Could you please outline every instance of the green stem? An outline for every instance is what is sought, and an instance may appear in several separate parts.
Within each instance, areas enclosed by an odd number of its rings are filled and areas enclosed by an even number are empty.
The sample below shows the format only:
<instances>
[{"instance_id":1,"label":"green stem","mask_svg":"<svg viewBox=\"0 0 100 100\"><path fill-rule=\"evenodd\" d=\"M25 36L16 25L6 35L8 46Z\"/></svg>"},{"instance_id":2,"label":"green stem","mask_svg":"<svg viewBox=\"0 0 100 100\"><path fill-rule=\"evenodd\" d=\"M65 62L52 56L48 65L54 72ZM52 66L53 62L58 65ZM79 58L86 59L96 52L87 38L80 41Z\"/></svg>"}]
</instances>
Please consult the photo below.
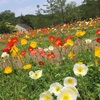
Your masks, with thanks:
<instances>
[{"instance_id":1,"label":"green stem","mask_svg":"<svg viewBox=\"0 0 100 100\"><path fill-rule=\"evenodd\" d=\"M15 96L15 100L18 100L18 94L16 81L14 83L15 89L14 87Z\"/></svg>"},{"instance_id":2,"label":"green stem","mask_svg":"<svg viewBox=\"0 0 100 100\"><path fill-rule=\"evenodd\" d=\"M84 85L84 81L82 76L80 76L82 86L83 92L83 94L84 98L83 96L84 100L88 100L87 96L88 98L86 86Z\"/></svg>"},{"instance_id":3,"label":"green stem","mask_svg":"<svg viewBox=\"0 0 100 100\"><path fill-rule=\"evenodd\" d=\"M2 96L0 94L0 98L3 100L4 100Z\"/></svg>"},{"instance_id":4,"label":"green stem","mask_svg":"<svg viewBox=\"0 0 100 100\"><path fill-rule=\"evenodd\" d=\"M19 55L14 48L13 49L16 53L20 59L22 63L22 66L24 62L23 61L23 60Z\"/></svg>"}]
</instances>

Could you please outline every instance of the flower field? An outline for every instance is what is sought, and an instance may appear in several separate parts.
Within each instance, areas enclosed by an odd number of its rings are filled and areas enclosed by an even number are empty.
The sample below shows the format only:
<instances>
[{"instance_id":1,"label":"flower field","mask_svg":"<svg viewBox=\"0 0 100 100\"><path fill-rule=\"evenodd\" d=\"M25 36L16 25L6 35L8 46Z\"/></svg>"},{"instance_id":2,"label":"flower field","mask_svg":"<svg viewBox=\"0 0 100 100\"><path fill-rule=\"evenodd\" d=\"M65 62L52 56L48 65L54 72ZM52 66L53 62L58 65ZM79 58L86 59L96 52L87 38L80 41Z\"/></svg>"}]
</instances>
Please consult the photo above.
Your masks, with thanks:
<instances>
[{"instance_id":1,"label":"flower field","mask_svg":"<svg viewBox=\"0 0 100 100\"><path fill-rule=\"evenodd\" d=\"M0 61L0 100L100 100L100 18L92 19L91 17L88 22L86 21L79 21L62 25L53 26L48 28L44 28L32 30L30 30L26 32L18 33L18 32L11 34L4 34L0 35L0 56L1 54Z\"/></svg>"}]
</instances>

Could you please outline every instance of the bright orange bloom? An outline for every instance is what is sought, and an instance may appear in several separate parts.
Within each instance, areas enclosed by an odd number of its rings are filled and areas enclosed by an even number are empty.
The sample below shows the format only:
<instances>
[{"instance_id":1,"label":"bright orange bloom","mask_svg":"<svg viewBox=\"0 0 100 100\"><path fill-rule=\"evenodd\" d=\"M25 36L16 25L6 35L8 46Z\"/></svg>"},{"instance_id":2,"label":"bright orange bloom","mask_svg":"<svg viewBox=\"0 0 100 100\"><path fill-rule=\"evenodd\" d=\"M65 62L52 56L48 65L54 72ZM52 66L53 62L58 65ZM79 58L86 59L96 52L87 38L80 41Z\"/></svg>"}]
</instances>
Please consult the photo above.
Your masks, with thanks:
<instances>
[{"instance_id":1,"label":"bright orange bloom","mask_svg":"<svg viewBox=\"0 0 100 100\"><path fill-rule=\"evenodd\" d=\"M20 55L23 56L26 54L26 50L24 50L20 52Z\"/></svg>"},{"instance_id":2,"label":"bright orange bloom","mask_svg":"<svg viewBox=\"0 0 100 100\"><path fill-rule=\"evenodd\" d=\"M55 38L54 36L50 36L48 37L50 42L54 42Z\"/></svg>"},{"instance_id":3,"label":"bright orange bloom","mask_svg":"<svg viewBox=\"0 0 100 100\"><path fill-rule=\"evenodd\" d=\"M97 35L100 35L100 30L99 28L96 32Z\"/></svg>"},{"instance_id":4,"label":"bright orange bloom","mask_svg":"<svg viewBox=\"0 0 100 100\"><path fill-rule=\"evenodd\" d=\"M30 52L34 50L33 48L29 46L28 49L29 53Z\"/></svg>"},{"instance_id":5,"label":"bright orange bloom","mask_svg":"<svg viewBox=\"0 0 100 100\"><path fill-rule=\"evenodd\" d=\"M50 59L55 57L55 54L52 52L46 56L48 57L46 58Z\"/></svg>"},{"instance_id":6,"label":"bright orange bloom","mask_svg":"<svg viewBox=\"0 0 100 100\"><path fill-rule=\"evenodd\" d=\"M63 42L61 38L56 38L54 42L54 46L56 47L64 45L63 44Z\"/></svg>"},{"instance_id":7,"label":"bright orange bloom","mask_svg":"<svg viewBox=\"0 0 100 100\"><path fill-rule=\"evenodd\" d=\"M46 28L42 28L41 31L47 34L48 34L48 29Z\"/></svg>"}]
</instances>

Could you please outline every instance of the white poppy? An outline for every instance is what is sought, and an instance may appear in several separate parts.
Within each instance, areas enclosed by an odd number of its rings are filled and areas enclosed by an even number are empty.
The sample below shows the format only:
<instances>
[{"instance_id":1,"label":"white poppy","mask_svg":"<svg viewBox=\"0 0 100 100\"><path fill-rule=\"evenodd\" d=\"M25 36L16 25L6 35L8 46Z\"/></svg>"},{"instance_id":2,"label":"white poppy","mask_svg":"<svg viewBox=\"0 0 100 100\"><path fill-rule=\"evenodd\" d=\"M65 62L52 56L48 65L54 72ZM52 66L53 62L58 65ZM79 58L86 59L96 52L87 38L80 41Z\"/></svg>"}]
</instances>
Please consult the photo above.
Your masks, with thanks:
<instances>
[{"instance_id":1,"label":"white poppy","mask_svg":"<svg viewBox=\"0 0 100 100\"><path fill-rule=\"evenodd\" d=\"M86 44L89 44L93 41L91 39L85 39Z\"/></svg>"},{"instance_id":2,"label":"white poppy","mask_svg":"<svg viewBox=\"0 0 100 100\"><path fill-rule=\"evenodd\" d=\"M80 95L76 87L71 85L67 85L69 86L66 86L66 88L70 88L71 89L76 93L79 98L80 96Z\"/></svg>"},{"instance_id":3,"label":"white poppy","mask_svg":"<svg viewBox=\"0 0 100 100\"><path fill-rule=\"evenodd\" d=\"M59 94L57 98L57 100L77 100L77 93L70 88L66 87L64 87Z\"/></svg>"},{"instance_id":4,"label":"white poppy","mask_svg":"<svg viewBox=\"0 0 100 100\"><path fill-rule=\"evenodd\" d=\"M75 78L71 77L66 77L64 80L64 86L71 85L76 86L77 84L77 80Z\"/></svg>"},{"instance_id":5,"label":"white poppy","mask_svg":"<svg viewBox=\"0 0 100 100\"><path fill-rule=\"evenodd\" d=\"M49 46L48 48L51 52L52 50L53 52L54 48L53 46Z\"/></svg>"},{"instance_id":6,"label":"white poppy","mask_svg":"<svg viewBox=\"0 0 100 100\"><path fill-rule=\"evenodd\" d=\"M63 87L60 83L57 82L52 84L51 83L49 91L52 93L53 93L57 96L60 92Z\"/></svg>"},{"instance_id":7,"label":"white poppy","mask_svg":"<svg viewBox=\"0 0 100 100\"><path fill-rule=\"evenodd\" d=\"M7 52L3 52L1 56L2 58L7 57L9 57L9 54Z\"/></svg>"},{"instance_id":8,"label":"white poppy","mask_svg":"<svg viewBox=\"0 0 100 100\"><path fill-rule=\"evenodd\" d=\"M39 100L53 100L52 94L48 91L44 91L46 92L41 93L39 97Z\"/></svg>"},{"instance_id":9,"label":"white poppy","mask_svg":"<svg viewBox=\"0 0 100 100\"><path fill-rule=\"evenodd\" d=\"M84 64L80 64L76 63L74 66L73 70L75 75L77 76L82 75L80 76L85 76L86 75L88 71L88 67Z\"/></svg>"},{"instance_id":10,"label":"white poppy","mask_svg":"<svg viewBox=\"0 0 100 100\"><path fill-rule=\"evenodd\" d=\"M44 48L45 53L46 52L50 50L48 48Z\"/></svg>"},{"instance_id":11,"label":"white poppy","mask_svg":"<svg viewBox=\"0 0 100 100\"><path fill-rule=\"evenodd\" d=\"M42 75L42 70L38 70L34 72L32 71L29 72L29 77L33 79L37 79L41 77Z\"/></svg>"}]
</instances>

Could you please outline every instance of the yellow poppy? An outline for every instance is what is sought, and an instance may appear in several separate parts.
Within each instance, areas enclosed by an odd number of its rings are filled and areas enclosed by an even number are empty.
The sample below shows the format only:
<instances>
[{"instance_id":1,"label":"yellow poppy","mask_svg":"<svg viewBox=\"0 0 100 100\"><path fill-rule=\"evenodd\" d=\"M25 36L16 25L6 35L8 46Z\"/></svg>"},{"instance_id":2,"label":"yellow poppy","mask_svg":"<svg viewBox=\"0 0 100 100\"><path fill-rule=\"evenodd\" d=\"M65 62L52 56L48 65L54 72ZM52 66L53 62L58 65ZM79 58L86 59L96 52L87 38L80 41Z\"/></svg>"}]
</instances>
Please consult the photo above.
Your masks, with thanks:
<instances>
[{"instance_id":1,"label":"yellow poppy","mask_svg":"<svg viewBox=\"0 0 100 100\"><path fill-rule=\"evenodd\" d=\"M68 56L71 60L75 55L71 50L68 55Z\"/></svg>"},{"instance_id":2,"label":"yellow poppy","mask_svg":"<svg viewBox=\"0 0 100 100\"><path fill-rule=\"evenodd\" d=\"M12 54L12 58L13 57L17 56L17 53L16 52L12 52L11 56Z\"/></svg>"},{"instance_id":3,"label":"yellow poppy","mask_svg":"<svg viewBox=\"0 0 100 100\"><path fill-rule=\"evenodd\" d=\"M95 49L95 56L99 58L100 58L100 47L96 46Z\"/></svg>"},{"instance_id":4,"label":"yellow poppy","mask_svg":"<svg viewBox=\"0 0 100 100\"><path fill-rule=\"evenodd\" d=\"M37 44L37 42L33 41L31 41L30 45L32 48L36 48Z\"/></svg>"},{"instance_id":5,"label":"yellow poppy","mask_svg":"<svg viewBox=\"0 0 100 100\"><path fill-rule=\"evenodd\" d=\"M11 52L16 53L18 52L18 49L16 45L14 45L11 50Z\"/></svg>"},{"instance_id":6,"label":"yellow poppy","mask_svg":"<svg viewBox=\"0 0 100 100\"><path fill-rule=\"evenodd\" d=\"M27 70L31 68L33 66L30 64L26 64L26 65L22 67L26 70Z\"/></svg>"},{"instance_id":7,"label":"yellow poppy","mask_svg":"<svg viewBox=\"0 0 100 100\"><path fill-rule=\"evenodd\" d=\"M22 38L21 39L21 44L23 45L27 44L28 41L26 39Z\"/></svg>"},{"instance_id":8,"label":"yellow poppy","mask_svg":"<svg viewBox=\"0 0 100 100\"><path fill-rule=\"evenodd\" d=\"M74 44L74 42L70 39L68 39L66 43L67 43L67 45L73 46Z\"/></svg>"},{"instance_id":9,"label":"yellow poppy","mask_svg":"<svg viewBox=\"0 0 100 100\"><path fill-rule=\"evenodd\" d=\"M81 64L80 65L84 63L82 62L77 62L77 64Z\"/></svg>"},{"instance_id":10,"label":"yellow poppy","mask_svg":"<svg viewBox=\"0 0 100 100\"><path fill-rule=\"evenodd\" d=\"M25 36L26 39L30 38L30 36L26 35Z\"/></svg>"},{"instance_id":11,"label":"yellow poppy","mask_svg":"<svg viewBox=\"0 0 100 100\"><path fill-rule=\"evenodd\" d=\"M87 32L83 31L80 30L76 32L76 36L79 37L80 37L86 34L86 33Z\"/></svg>"},{"instance_id":12,"label":"yellow poppy","mask_svg":"<svg viewBox=\"0 0 100 100\"><path fill-rule=\"evenodd\" d=\"M5 67L4 72L5 74L9 74L12 73L12 68L10 66L6 66L8 67Z\"/></svg>"}]
</instances>

